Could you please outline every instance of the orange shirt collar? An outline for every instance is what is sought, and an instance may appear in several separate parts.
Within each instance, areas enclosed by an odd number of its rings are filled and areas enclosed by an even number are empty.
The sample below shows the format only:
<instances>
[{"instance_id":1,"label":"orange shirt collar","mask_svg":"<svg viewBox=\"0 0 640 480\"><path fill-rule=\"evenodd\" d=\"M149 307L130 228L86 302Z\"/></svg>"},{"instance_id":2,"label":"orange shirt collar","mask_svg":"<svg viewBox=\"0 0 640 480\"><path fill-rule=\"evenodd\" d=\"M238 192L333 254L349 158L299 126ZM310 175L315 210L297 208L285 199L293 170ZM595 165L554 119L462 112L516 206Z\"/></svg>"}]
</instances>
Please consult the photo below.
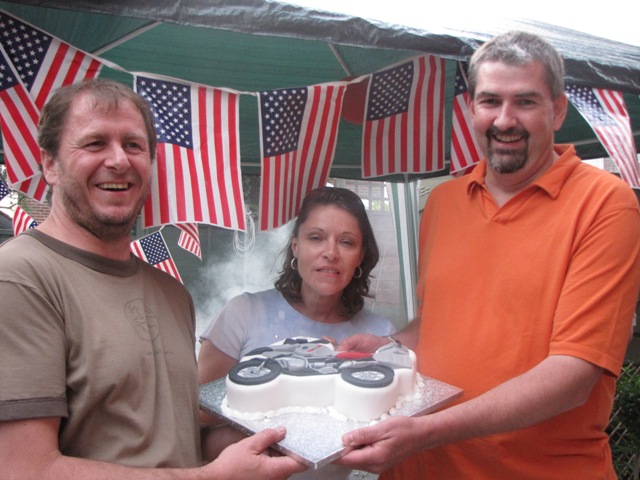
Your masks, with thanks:
<instances>
[{"instance_id":1,"label":"orange shirt collar","mask_svg":"<svg viewBox=\"0 0 640 480\"><path fill-rule=\"evenodd\" d=\"M569 176L580 162L579 158L576 154L574 145L566 144L558 144L553 147L559 157L549 169L540 177L531 184L547 192L550 197L555 198L557 197L564 183ZM462 178L467 178L467 192L470 196L475 187L486 189L485 179L486 171L486 159L483 159L470 173Z\"/></svg>"}]
</instances>

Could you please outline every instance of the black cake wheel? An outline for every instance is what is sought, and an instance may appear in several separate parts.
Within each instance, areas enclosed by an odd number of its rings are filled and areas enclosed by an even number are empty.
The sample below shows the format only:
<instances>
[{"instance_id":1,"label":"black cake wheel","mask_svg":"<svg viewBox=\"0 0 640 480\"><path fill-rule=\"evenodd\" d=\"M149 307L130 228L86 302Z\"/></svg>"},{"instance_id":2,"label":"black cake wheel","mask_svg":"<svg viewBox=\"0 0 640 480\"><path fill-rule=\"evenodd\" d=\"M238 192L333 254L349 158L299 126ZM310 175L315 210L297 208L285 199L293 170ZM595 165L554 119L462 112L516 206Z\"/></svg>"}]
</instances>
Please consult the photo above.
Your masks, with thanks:
<instances>
[{"instance_id":1,"label":"black cake wheel","mask_svg":"<svg viewBox=\"0 0 640 480\"><path fill-rule=\"evenodd\" d=\"M389 385L392 383L394 376L394 371L390 368L383 365L370 366L344 369L341 373L342 378L348 383L359 387L370 388L381 388Z\"/></svg>"},{"instance_id":2,"label":"black cake wheel","mask_svg":"<svg viewBox=\"0 0 640 480\"><path fill-rule=\"evenodd\" d=\"M281 372L281 367L277 362L260 359L253 359L247 361L238 363L231 368L228 375L231 381L240 385L257 385L267 383L275 379Z\"/></svg>"}]
</instances>

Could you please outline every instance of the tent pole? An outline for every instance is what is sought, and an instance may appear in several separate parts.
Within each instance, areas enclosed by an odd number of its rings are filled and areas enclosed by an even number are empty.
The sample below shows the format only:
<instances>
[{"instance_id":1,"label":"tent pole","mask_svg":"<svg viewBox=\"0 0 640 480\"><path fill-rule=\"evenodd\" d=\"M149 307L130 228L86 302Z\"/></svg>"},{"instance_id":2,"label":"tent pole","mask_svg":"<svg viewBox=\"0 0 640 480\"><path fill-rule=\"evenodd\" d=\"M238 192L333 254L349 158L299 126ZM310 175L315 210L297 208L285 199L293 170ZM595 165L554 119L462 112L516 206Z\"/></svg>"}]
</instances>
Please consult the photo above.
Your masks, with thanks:
<instances>
[{"instance_id":1,"label":"tent pole","mask_svg":"<svg viewBox=\"0 0 640 480\"><path fill-rule=\"evenodd\" d=\"M352 76L352 74L349 68L341 55L338 51L334 44L329 43L328 45L331 50L339 63L347 75L348 76Z\"/></svg>"},{"instance_id":2,"label":"tent pole","mask_svg":"<svg viewBox=\"0 0 640 480\"><path fill-rule=\"evenodd\" d=\"M108 44L92 52L93 55L100 55L132 39L163 23L161 22L153 22L137 29L115 41Z\"/></svg>"}]
</instances>

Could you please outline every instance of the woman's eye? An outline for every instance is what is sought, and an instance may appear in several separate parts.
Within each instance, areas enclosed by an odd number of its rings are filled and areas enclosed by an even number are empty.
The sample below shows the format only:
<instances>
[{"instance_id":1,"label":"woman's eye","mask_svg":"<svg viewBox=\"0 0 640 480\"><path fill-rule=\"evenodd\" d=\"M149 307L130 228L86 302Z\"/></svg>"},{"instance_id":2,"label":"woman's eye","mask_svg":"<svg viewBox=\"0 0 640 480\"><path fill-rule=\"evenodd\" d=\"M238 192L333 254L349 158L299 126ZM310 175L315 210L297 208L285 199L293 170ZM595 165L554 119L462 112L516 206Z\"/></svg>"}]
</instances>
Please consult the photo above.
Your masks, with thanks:
<instances>
[{"instance_id":1,"label":"woman's eye","mask_svg":"<svg viewBox=\"0 0 640 480\"><path fill-rule=\"evenodd\" d=\"M349 248L355 248L358 244L359 243L355 240L351 239L345 239L341 241L341 244Z\"/></svg>"}]
</instances>

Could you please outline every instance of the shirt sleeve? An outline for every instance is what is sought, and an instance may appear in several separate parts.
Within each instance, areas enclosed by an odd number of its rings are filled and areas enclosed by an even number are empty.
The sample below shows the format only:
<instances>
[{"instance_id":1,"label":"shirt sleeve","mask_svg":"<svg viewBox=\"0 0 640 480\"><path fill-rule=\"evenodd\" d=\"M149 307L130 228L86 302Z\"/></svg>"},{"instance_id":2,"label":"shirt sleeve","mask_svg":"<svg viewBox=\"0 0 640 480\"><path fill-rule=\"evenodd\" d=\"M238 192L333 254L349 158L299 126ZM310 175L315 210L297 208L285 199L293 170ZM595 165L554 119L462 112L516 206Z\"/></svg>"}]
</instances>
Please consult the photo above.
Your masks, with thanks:
<instances>
[{"instance_id":1,"label":"shirt sleeve","mask_svg":"<svg viewBox=\"0 0 640 480\"><path fill-rule=\"evenodd\" d=\"M248 334L247 319L251 318L251 305L246 294L242 294L233 298L226 303L218 315L211 323L200 337L209 341L216 347L224 353L238 360L241 358L241 353L244 344L244 340Z\"/></svg>"},{"instance_id":2,"label":"shirt sleeve","mask_svg":"<svg viewBox=\"0 0 640 480\"><path fill-rule=\"evenodd\" d=\"M51 416L67 416L66 391L66 367L67 349L65 339L64 324L59 313L48 299L37 287L0 279L0 331L0 350L2 357L0 364L0 420L5 420Z\"/></svg>"},{"instance_id":3,"label":"shirt sleeve","mask_svg":"<svg viewBox=\"0 0 640 480\"><path fill-rule=\"evenodd\" d=\"M633 202L620 200L614 205L601 209L577 243L561 293L554 321L550 354L563 354L576 356L602 367L614 375L619 375L628 341L640 283L640 216L634 197Z\"/></svg>"}]
</instances>

